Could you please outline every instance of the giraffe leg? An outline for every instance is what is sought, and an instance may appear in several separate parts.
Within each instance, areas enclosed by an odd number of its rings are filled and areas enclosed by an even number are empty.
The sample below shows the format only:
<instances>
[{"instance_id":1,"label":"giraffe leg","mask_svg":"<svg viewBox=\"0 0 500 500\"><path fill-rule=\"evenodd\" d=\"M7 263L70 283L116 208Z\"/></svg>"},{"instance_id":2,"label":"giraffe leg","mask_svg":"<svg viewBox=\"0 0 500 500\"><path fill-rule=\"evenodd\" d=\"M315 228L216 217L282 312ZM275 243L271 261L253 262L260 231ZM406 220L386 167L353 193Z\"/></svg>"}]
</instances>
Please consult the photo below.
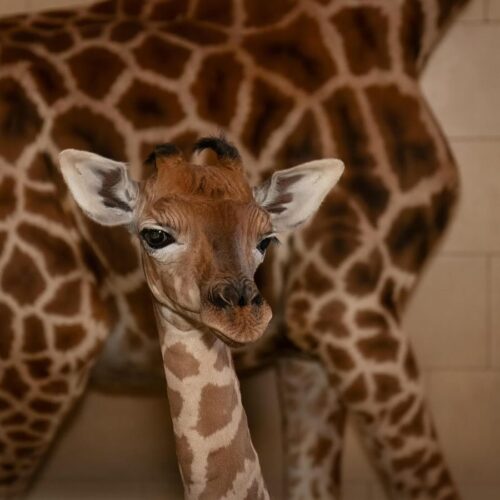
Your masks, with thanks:
<instances>
[{"instance_id":1,"label":"giraffe leg","mask_svg":"<svg viewBox=\"0 0 500 500\"><path fill-rule=\"evenodd\" d=\"M345 419L345 408L340 404L337 394L332 389L325 370L317 361L294 358L283 358L278 363L277 375L281 397L281 407L283 418L285 469L285 498L292 500L307 500L312 498L325 499L340 499L340 477L343 439Z\"/></svg>"},{"instance_id":2,"label":"giraffe leg","mask_svg":"<svg viewBox=\"0 0 500 500\"><path fill-rule=\"evenodd\" d=\"M354 417L375 465L386 485L390 496L397 499L451 500L459 498L441 451L429 409L425 399L419 373L409 340L405 335L394 316L394 312L380 306L378 301L365 301L372 304L370 308L356 309L360 302L353 300L344 302L351 305L352 310L336 306L336 302L330 302L329 307L323 307L318 315L305 316L302 308L301 325L317 326L316 333L303 335L295 322L289 324L290 337L305 349L321 358L330 375L330 379L343 404Z\"/></svg>"},{"instance_id":3,"label":"giraffe leg","mask_svg":"<svg viewBox=\"0 0 500 500\"><path fill-rule=\"evenodd\" d=\"M0 301L0 499L21 498L26 491L35 471L54 438L63 420L83 391L91 368L109 328L107 312L97 295L92 279L75 270L59 280L55 286L48 286L46 290L55 289L54 295L49 299L47 294L31 307L18 308L6 289L1 290ZM26 265L21 271L30 274L30 268ZM4 269L4 276L10 271ZM28 280L32 287L34 281Z\"/></svg>"}]
</instances>

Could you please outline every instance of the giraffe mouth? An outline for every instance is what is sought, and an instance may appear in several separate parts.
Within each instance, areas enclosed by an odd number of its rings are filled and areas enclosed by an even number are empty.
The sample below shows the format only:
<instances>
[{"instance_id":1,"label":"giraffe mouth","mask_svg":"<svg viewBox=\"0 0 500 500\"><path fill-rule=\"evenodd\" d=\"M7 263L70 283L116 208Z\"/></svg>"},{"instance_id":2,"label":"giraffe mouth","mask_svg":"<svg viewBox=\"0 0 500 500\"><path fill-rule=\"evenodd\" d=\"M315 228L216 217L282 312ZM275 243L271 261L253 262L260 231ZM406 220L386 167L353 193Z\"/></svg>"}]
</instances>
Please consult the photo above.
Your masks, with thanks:
<instances>
[{"instance_id":1,"label":"giraffe mouth","mask_svg":"<svg viewBox=\"0 0 500 500\"><path fill-rule=\"evenodd\" d=\"M261 305L250 305L242 307L234 307L221 309L208 304L202 308L201 317L202 323L215 333L214 334L231 347L239 347L256 341L263 335L271 319L272 315L271 309L266 302Z\"/></svg>"}]
</instances>

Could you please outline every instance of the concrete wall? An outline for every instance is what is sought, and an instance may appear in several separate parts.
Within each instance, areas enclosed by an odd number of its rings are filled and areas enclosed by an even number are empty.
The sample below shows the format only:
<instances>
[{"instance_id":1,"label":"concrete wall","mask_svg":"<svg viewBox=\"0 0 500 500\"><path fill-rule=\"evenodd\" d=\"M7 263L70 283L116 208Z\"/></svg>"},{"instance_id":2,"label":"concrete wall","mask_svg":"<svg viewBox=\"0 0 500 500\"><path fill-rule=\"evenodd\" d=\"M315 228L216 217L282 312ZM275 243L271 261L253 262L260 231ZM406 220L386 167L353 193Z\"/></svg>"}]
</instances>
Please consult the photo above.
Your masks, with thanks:
<instances>
[{"instance_id":1,"label":"concrete wall","mask_svg":"<svg viewBox=\"0 0 500 500\"><path fill-rule=\"evenodd\" d=\"M471 5L446 36L429 65L423 80L425 91L459 161L464 187L461 205L452 229L439 253L428 269L410 309L406 322L424 369L428 392L443 444L466 500L491 500L500 498L500 0L473 0ZM165 398L112 397L90 392L49 460L30 499L94 499L109 498L132 499L174 498L180 493ZM266 474L275 498L279 498L279 442L277 437L279 422L272 387L273 373L267 373L245 383L247 398L259 400L251 406L250 417ZM345 466L346 498L350 500L380 500L383 496L354 435L350 432ZM79 4L82 0L0 0L0 14Z\"/></svg>"}]
</instances>

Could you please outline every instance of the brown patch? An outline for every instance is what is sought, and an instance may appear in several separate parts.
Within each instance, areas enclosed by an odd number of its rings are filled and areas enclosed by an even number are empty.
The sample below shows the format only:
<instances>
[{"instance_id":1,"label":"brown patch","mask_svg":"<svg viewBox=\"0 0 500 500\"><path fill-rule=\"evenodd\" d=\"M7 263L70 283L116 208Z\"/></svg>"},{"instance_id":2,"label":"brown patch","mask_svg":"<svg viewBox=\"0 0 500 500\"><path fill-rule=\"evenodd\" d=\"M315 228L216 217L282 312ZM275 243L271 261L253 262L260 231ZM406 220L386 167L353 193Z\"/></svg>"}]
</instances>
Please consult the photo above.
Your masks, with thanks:
<instances>
[{"instance_id":1,"label":"brown patch","mask_svg":"<svg viewBox=\"0 0 500 500\"><path fill-rule=\"evenodd\" d=\"M7 432L7 436L13 441L18 442L35 442L39 440L39 437L33 434L25 432L26 431L9 431L11 432Z\"/></svg>"},{"instance_id":2,"label":"brown patch","mask_svg":"<svg viewBox=\"0 0 500 500\"><path fill-rule=\"evenodd\" d=\"M56 172L56 168L50 156L47 152L42 152L37 154L37 155L30 166L28 170L29 177L34 180L45 182L49 180L53 172Z\"/></svg>"},{"instance_id":3,"label":"brown patch","mask_svg":"<svg viewBox=\"0 0 500 500\"><path fill-rule=\"evenodd\" d=\"M415 381L419 376L419 371L417 363L413 351L409 347L405 357L404 366L405 372L410 379Z\"/></svg>"},{"instance_id":4,"label":"brown patch","mask_svg":"<svg viewBox=\"0 0 500 500\"><path fill-rule=\"evenodd\" d=\"M316 23L306 15L302 15L288 25L246 37L243 45L254 58L256 62L271 71L279 74L307 92L314 92L336 74L336 69L329 52L324 45Z\"/></svg>"},{"instance_id":5,"label":"brown patch","mask_svg":"<svg viewBox=\"0 0 500 500\"><path fill-rule=\"evenodd\" d=\"M150 35L144 40L140 46L133 51L136 57L137 62L142 68L152 71L158 75L170 78L179 78L183 72L190 55L190 51L182 46L176 45L155 35Z\"/></svg>"},{"instance_id":6,"label":"brown patch","mask_svg":"<svg viewBox=\"0 0 500 500\"><path fill-rule=\"evenodd\" d=\"M379 250L375 248L366 259L365 261L355 263L347 273L346 282L346 288L349 293L358 296L363 296L372 293L377 286L382 272L383 266L382 256Z\"/></svg>"},{"instance_id":7,"label":"brown patch","mask_svg":"<svg viewBox=\"0 0 500 500\"><path fill-rule=\"evenodd\" d=\"M400 402L391 410L390 415L390 420L391 424L396 424L407 414L414 404L416 400L415 396L410 394L407 398L404 399Z\"/></svg>"},{"instance_id":8,"label":"brown patch","mask_svg":"<svg viewBox=\"0 0 500 500\"><path fill-rule=\"evenodd\" d=\"M327 355L333 366L334 370L348 371L354 368L354 362L347 350L328 344L326 346Z\"/></svg>"},{"instance_id":9,"label":"brown patch","mask_svg":"<svg viewBox=\"0 0 500 500\"><path fill-rule=\"evenodd\" d=\"M60 379L59 380L55 380L48 382L44 384L40 387L41 391L47 394L56 395L62 395L67 394L69 389L68 384L66 380Z\"/></svg>"},{"instance_id":10,"label":"brown patch","mask_svg":"<svg viewBox=\"0 0 500 500\"><path fill-rule=\"evenodd\" d=\"M191 20L181 20L171 23L166 26L164 31L169 34L172 34L203 47L206 46L220 44L226 41L227 39L226 35L217 29Z\"/></svg>"},{"instance_id":11,"label":"brown patch","mask_svg":"<svg viewBox=\"0 0 500 500\"><path fill-rule=\"evenodd\" d=\"M28 49L14 46L3 46L1 58L3 64L7 65L10 63L18 64L22 61L28 63L27 68L31 75L41 95L50 106L67 94L67 89L64 82L64 79L55 66L47 58L43 58Z\"/></svg>"},{"instance_id":12,"label":"brown patch","mask_svg":"<svg viewBox=\"0 0 500 500\"><path fill-rule=\"evenodd\" d=\"M308 451L307 455L308 454L311 458L314 466L318 466L322 464L325 459L332 450L333 446L332 440L323 436L318 436L315 442Z\"/></svg>"},{"instance_id":13,"label":"brown patch","mask_svg":"<svg viewBox=\"0 0 500 500\"><path fill-rule=\"evenodd\" d=\"M201 436L207 437L227 426L231 422L234 410L238 404L238 396L233 384L223 386L219 386L212 384L208 384L202 389L199 407L199 418L197 424L196 429Z\"/></svg>"},{"instance_id":14,"label":"brown patch","mask_svg":"<svg viewBox=\"0 0 500 500\"><path fill-rule=\"evenodd\" d=\"M346 309L345 305L341 302L337 300L332 300L321 308L318 319L314 324L314 329L321 333L330 333L337 337L343 338L349 335L349 332L342 319Z\"/></svg>"},{"instance_id":15,"label":"brown patch","mask_svg":"<svg viewBox=\"0 0 500 500\"><path fill-rule=\"evenodd\" d=\"M191 477L192 472L191 471L192 463L194 458L193 451L188 440L185 435L179 436L176 435L176 444L177 456L182 477L187 479Z\"/></svg>"},{"instance_id":16,"label":"brown patch","mask_svg":"<svg viewBox=\"0 0 500 500\"><path fill-rule=\"evenodd\" d=\"M29 386L22 378L18 371L15 367L8 367L3 372L3 376L0 382L0 389L2 392L10 394L14 398L18 400L22 400L29 391Z\"/></svg>"},{"instance_id":17,"label":"brown patch","mask_svg":"<svg viewBox=\"0 0 500 500\"><path fill-rule=\"evenodd\" d=\"M320 296L329 291L332 291L335 287L333 282L323 274L319 270L315 264L311 262L307 266L304 272L304 289L316 296Z\"/></svg>"},{"instance_id":18,"label":"brown patch","mask_svg":"<svg viewBox=\"0 0 500 500\"><path fill-rule=\"evenodd\" d=\"M400 318L401 317L399 304L398 304L396 296L396 286L395 282L393 278L389 278L385 283L382 289L380 297L380 302L382 306L386 309L397 322Z\"/></svg>"},{"instance_id":19,"label":"brown patch","mask_svg":"<svg viewBox=\"0 0 500 500\"><path fill-rule=\"evenodd\" d=\"M32 422L30 426L32 430L43 433L47 431L51 426L51 421L43 419L37 419Z\"/></svg>"},{"instance_id":20,"label":"brown patch","mask_svg":"<svg viewBox=\"0 0 500 500\"><path fill-rule=\"evenodd\" d=\"M400 429L403 435L422 436L425 431L425 425L424 421L425 415L425 409L422 403L413 417L409 422L404 425L402 425Z\"/></svg>"},{"instance_id":21,"label":"brown patch","mask_svg":"<svg viewBox=\"0 0 500 500\"><path fill-rule=\"evenodd\" d=\"M0 186L0 220L4 220L14 213L17 204L15 194L16 185L14 179L10 177L5 176L1 181Z\"/></svg>"},{"instance_id":22,"label":"brown patch","mask_svg":"<svg viewBox=\"0 0 500 500\"><path fill-rule=\"evenodd\" d=\"M254 479L244 498L244 500L252 500L259 499L259 485L257 481L257 479Z\"/></svg>"},{"instance_id":23,"label":"brown patch","mask_svg":"<svg viewBox=\"0 0 500 500\"><path fill-rule=\"evenodd\" d=\"M214 368L218 371L222 371L225 368L230 366L231 362L230 358L229 360L229 355L228 351L225 347L221 349L220 349L217 355L217 358L214 364Z\"/></svg>"},{"instance_id":24,"label":"brown patch","mask_svg":"<svg viewBox=\"0 0 500 500\"><path fill-rule=\"evenodd\" d=\"M137 328L144 334L153 339L157 339L158 333L153 308L151 294L147 285L144 283L137 289L125 296L130 310L134 317Z\"/></svg>"},{"instance_id":25,"label":"brown patch","mask_svg":"<svg viewBox=\"0 0 500 500\"><path fill-rule=\"evenodd\" d=\"M3 291L11 296L21 305L33 304L45 289L45 283L41 273L36 265L31 258L17 247L15 247L9 261L6 265L3 273L1 283Z\"/></svg>"},{"instance_id":26,"label":"brown patch","mask_svg":"<svg viewBox=\"0 0 500 500\"><path fill-rule=\"evenodd\" d=\"M92 243L96 245L102 256L105 260L106 267L115 273L122 275L135 271L139 265L138 257L135 248L133 247L130 233L123 227L105 227L97 224L86 218L84 222L89 232ZM118 254L116 249L120 249Z\"/></svg>"},{"instance_id":27,"label":"brown patch","mask_svg":"<svg viewBox=\"0 0 500 500\"><path fill-rule=\"evenodd\" d=\"M59 149L77 149L87 151L91 151L102 156L116 160L124 160L125 145L122 136L117 132L113 123L103 116L82 106L80 107L73 107L58 117L53 128L52 135Z\"/></svg>"},{"instance_id":28,"label":"brown patch","mask_svg":"<svg viewBox=\"0 0 500 500\"><path fill-rule=\"evenodd\" d=\"M165 364L171 373L179 379L182 380L188 377L198 375L199 371L200 363L192 354L188 352L184 344L176 343L166 349L163 355Z\"/></svg>"},{"instance_id":29,"label":"brown patch","mask_svg":"<svg viewBox=\"0 0 500 500\"><path fill-rule=\"evenodd\" d=\"M308 300L301 298L291 300L287 307L287 322L292 323L301 328L306 328L307 324L307 314L311 308Z\"/></svg>"},{"instance_id":30,"label":"brown patch","mask_svg":"<svg viewBox=\"0 0 500 500\"><path fill-rule=\"evenodd\" d=\"M362 373L356 377L356 379L343 391L342 398L347 405L356 404L362 402L367 398L368 394L365 378Z\"/></svg>"},{"instance_id":31,"label":"brown patch","mask_svg":"<svg viewBox=\"0 0 500 500\"><path fill-rule=\"evenodd\" d=\"M27 145L32 144L35 140L42 127L42 120L34 104L27 96L23 88L12 78L7 77L5 78L0 78L0 155L10 163L14 163L25 149Z\"/></svg>"},{"instance_id":32,"label":"brown patch","mask_svg":"<svg viewBox=\"0 0 500 500\"><path fill-rule=\"evenodd\" d=\"M395 376L386 374L378 373L379 374L374 374L373 378L376 386L375 398L377 402L384 403L388 401L397 395L401 393L401 386L399 380Z\"/></svg>"},{"instance_id":33,"label":"brown patch","mask_svg":"<svg viewBox=\"0 0 500 500\"><path fill-rule=\"evenodd\" d=\"M23 413L17 412L7 418L3 419L1 423L6 426L14 426L18 425L23 424L27 421L27 417Z\"/></svg>"},{"instance_id":34,"label":"brown patch","mask_svg":"<svg viewBox=\"0 0 500 500\"><path fill-rule=\"evenodd\" d=\"M164 0L160 2L153 6L149 19L159 21L170 21L180 17L187 13L188 5L184 0Z\"/></svg>"},{"instance_id":35,"label":"brown patch","mask_svg":"<svg viewBox=\"0 0 500 500\"><path fill-rule=\"evenodd\" d=\"M191 87L191 91L197 102L197 109L200 116L208 120L224 127L228 126L234 115L237 99L238 91L243 78L243 69L241 64L231 52L219 53L210 56L205 59L199 71L198 77Z\"/></svg>"},{"instance_id":36,"label":"brown patch","mask_svg":"<svg viewBox=\"0 0 500 500\"><path fill-rule=\"evenodd\" d=\"M429 219L427 211L425 207L408 207L400 212L393 224L386 238L386 240L392 260L397 266L407 271L415 273L421 269L435 244L435 239Z\"/></svg>"},{"instance_id":37,"label":"brown patch","mask_svg":"<svg viewBox=\"0 0 500 500\"><path fill-rule=\"evenodd\" d=\"M26 361L26 367L27 367L31 377L35 379L45 379L49 377L51 370L52 362L50 358L43 358L39 359Z\"/></svg>"},{"instance_id":38,"label":"brown patch","mask_svg":"<svg viewBox=\"0 0 500 500\"><path fill-rule=\"evenodd\" d=\"M22 239L39 250L43 257L49 273L59 275L68 273L76 268L76 260L75 255L71 247L63 240L58 237L52 235L42 228L28 223L24 223L19 226L18 233Z\"/></svg>"},{"instance_id":39,"label":"brown patch","mask_svg":"<svg viewBox=\"0 0 500 500\"><path fill-rule=\"evenodd\" d=\"M193 17L201 21L227 26L231 24L233 19L233 4L232 0L213 0L208 2L198 2Z\"/></svg>"},{"instance_id":40,"label":"brown patch","mask_svg":"<svg viewBox=\"0 0 500 500\"><path fill-rule=\"evenodd\" d=\"M390 334L389 326L384 316L376 312L367 310L358 312L356 316L356 322L363 328L377 329L378 332L358 341L357 346L365 358L372 359L377 362L395 361L399 350L399 341Z\"/></svg>"},{"instance_id":41,"label":"brown patch","mask_svg":"<svg viewBox=\"0 0 500 500\"><path fill-rule=\"evenodd\" d=\"M24 44L38 45L42 45L51 53L59 53L67 50L73 46L73 37L67 32L58 30L51 33L40 33L34 30L23 28L13 32L10 38L16 42L20 42Z\"/></svg>"},{"instance_id":42,"label":"brown patch","mask_svg":"<svg viewBox=\"0 0 500 500\"><path fill-rule=\"evenodd\" d=\"M367 95L385 145L386 150L390 160L389 164L397 177L400 188L404 191L411 189L420 181L434 174L439 167L437 153L433 138L422 120L422 107L418 99L414 96L404 95L396 85L372 86L367 91Z\"/></svg>"},{"instance_id":43,"label":"brown patch","mask_svg":"<svg viewBox=\"0 0 500 500\"><path fill-rule=\"evenodd\" d=\"M360 171L350 169L342 176L343 188L348 192L350 196L363 211L367 218L372 224L375 227L381 215L385 212L389 202L390 195L389 191L382 180L376 175L366 170Z\"/></svg>"},{"instance_id":44,"label":"brown patch","mask_svg":"<svg viewBox=\"0 0 500 500\"><path fill-rule=\"evenodd\" d=\"M61 403L45 399L39 398L34 398L30 403L30 407L36 412L43 414L52 414L57 412L61 408Z\"/></svg>"},{"instance_id":45,"label":"brown patch","mask_svg":"<svg viewBox=\"0 0 500 500\"><path fill-rule=\"evenodd\" d=\"M448 471L443 469L439 475L438 479L433 487L429 489L429 493L433 499L439 497L439 491L444 488L449 487L454 489L453 482ZM442 498L445 500L453 500L457 497L452 493L451 493Z\"/></svg>"},{"instance_id":46,"label":"brown patch","mask_svg":"<svg viewBox=\"0 0 500 500\"><path fill-rule=\"evenodd\" d=\"M264 0L245 0L244 7L246 15L245 20L245 25L259 27L274 23L278 21L282 18L294 7L295 3L293 0L275 0L271 2Z\"/></svg>"},{"instance_id":47,"label":"brown patch","mask_svg":"<svg viewBox=\"0 0 500 500\"><path fill-rule=\"evenodd\" d=\"M74 324L72 325L57 325L54 327L55 345L56 349L60 351L65 352L75 348L77 346L82 342L86 335L86 332L80 324Z\"/></svg>"},{"instance_id":48,"label":"brown patch","mask_svg":"<svg viewBox=\"0 0 500 500\"><path fill-rule=\"evenodd\" d=\"M407 456L396 459L392 461L393 468L398 472L407 469L412 469L416 467L421 464L425 455L426 451L425 449L420 449Z\"/></svg>"},{"instance_id":49,"label":"brown patch","mask_svg":"<svg viewBox=\"0 0 500 500\"><path fill-rule=\"evenodd\" d=\"M447 22L449 22L453 15L457 13L461 7L468 2L465 0L438 0L437 2L439 10L438 15L437 23L438 27L442 28Z\"/></svg>"},{"instance_id":50,"label":"brown patch","mask_svg":"<svg viewBox=\"0 0 500 500\"><path fill-rule=\"evenodd\" d=\"M178 418L182 410L183 403L183 399L180 393L171 388L167 386L167 391L170 410L171 415L173 419Z\"/></svg>"},{"instance_id":51,"label":"brown patch","mask_svg":"<svg viewBox=\"0 0 500 500\"><path fill-rule=\"evenodd\" d=\"M361 238L358 226L359 222L359 217L356 212L351 206L347 196L337 191L333 191L327 198L321 207L313 223L306 228L304 233L305 241L309 248L314 247L317 243L321 242L321 254L333 267L337 267L361 245Z\"/></svg>"},{"instance_id":52,"label":"brown patch","mask_svg":"<svg viewBox=\"0 0 500 500\"><path fill-rule=\"evenodd\" d=\"M142 129L154 127L165 127L174 125L180 122L184 117L184 113L177 97L174 93L160 88L145 82L135 80L120 100L117 106L126 118L133 124L135 128Z\"/></svg>"},{"instance_id":53,"label":"brown patch","mask_svg":"<svg viewBox=\"0 0 500 500\"><path fill-rule=\"evenodd\" d=\"M41 352L47 348L44 326L41 320L36 315L29 315L24 320L24 332L22 350L26 353L32 354Z\"/></svg>"},{"instance_id":54,"label":"brown patch","mask_svg":"<svg viewBox=\"0 0 500 500\"><path fill-rule=\"evenodd\" d=\"M278 152L275 157L276 159L277 169L287 168L296 165L319 158L324 156L318 125L312 112L307 111L293 131L287 138Z\"/></svg>"},{"instance_id":55,"label":"brown patch","mask_svg":"<svg viewBox=\"0 0 500 500\"><path fill-rule=\"evenodd\" d=\"M124 43L129 42L135 38L145 27L139 22L135 20L126 20L119 23L112 27L110 35L110 39L115 42Z\"/></svg>"},{"instance_id":56,"label":"brown patch","mask_svg":"<svg viewBox=\"0 0 500 500\"><path fill-rule=\"evenodd\" d=\"M263 80L257 79L254 84L252 95L252 104L242 137L243 142L256 156L262 150L270 136L275 130L281 127L287 115L293 109L293 100L287 96L283 95L275 88Z\"/></svg>"},{"instance_id":57,"label":"brown patch","mask_svg":"<svg viewBox=\"0 0 500 500\"><path fill-rule=\"evenodd\" d=\"M14 317L12 312L5 304L0 302L0 323L1 327L0 340L0 358L5 360L9 358L14 338L14 332L12 323Z\"/></svg>"},{"instance_id":58,"label":"brown patch","mask_svg":"<svg viewBox=\"0 0 500 500\"><path fill-rule=\"evenodd\" d=\"M216 498L223 498L231 487L238 473L244 470L245 459L256 460L255 453L252 448L247 421L245 414L243 412L237 432L232 441L227 445L212 451L208 456L207 461L208 465L205 477L214 478L218 480L208 482L206 487L200 496L200 500L208 500Z\"/></svg>"},{"instance_id":59,"label":"brown patch","mask_svg":"<svg viewBox=\"0 0 500 500\"><path fill-rule=\"evenodd\" d=\"M44 308L45 312L68 316L78 313L80 307L81 295L81 279L78 278L71 281L61 284L55 293L52 299Z\"/></svg>"},{"instance_id":60,"label":"brown patch","mask_svg":"<svg viewBox=\"0 0 500 500\"><path fill-rule=\"evenodd\" d=\"M36 190L28 187L25 187L24 193L25 209L30 212L39 216L42 216L60 224L66 222L66 217L60 204L57 195L53 192L48 193L48 192Z\"/></svg>"},{"instance_id":61,"label":"brown patch","mask_svg":"<svg viewBox=\"0 0 500 500\"><path fill-rule=\"evenodd\" d=\"M424 34L425 24L425 20L422 3L414 0L406 0L401 10L402 16L400 35L400 41L403 51L403 60L405 71L411 76L416 76L416 66L422 52L422 45Z\"/></svg>"},{"instance_id":62,"label":"brown patch","mask_svg":"<svg viewBox=\"0 0 500 500\"><path fill-rule=\"evenodd\" d=\"M390 69L390 59L387 38L389 32L387 19L380 9L375 7L362 6L343 9L331 19L343 39L343 45L349 65L353 73L359 75L366 73L373 69Z\"/></svg>"},{"instance_id":63,"label":"brown patch","mask_svg":"<svg viewBox=\"0 0 500 500\"><path fill-rule=\"evenodd\" d=\"M351 88L343 87L338 90L323 103L329 119L335 141L338 156L349 166L349 170L357 171L373 167L375 162L370 150L370 139L364 125L365 120L360 108L357 97Z\"/></svg>"}]
</instances>

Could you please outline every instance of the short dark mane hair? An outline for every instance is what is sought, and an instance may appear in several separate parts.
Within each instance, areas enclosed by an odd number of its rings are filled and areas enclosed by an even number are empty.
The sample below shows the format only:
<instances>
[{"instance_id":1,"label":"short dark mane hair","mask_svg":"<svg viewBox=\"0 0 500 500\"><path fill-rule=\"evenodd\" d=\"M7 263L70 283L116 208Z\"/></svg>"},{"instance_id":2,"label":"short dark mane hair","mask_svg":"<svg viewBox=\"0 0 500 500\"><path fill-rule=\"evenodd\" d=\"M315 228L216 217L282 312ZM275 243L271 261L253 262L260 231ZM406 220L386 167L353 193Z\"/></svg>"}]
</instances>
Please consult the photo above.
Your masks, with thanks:
<instances>
[{"instance_id":1,"label":"short dark mane hair","mask_svg":"<svg viewBox=\"0 0 500 500\"><path fill-rule=\"evenodd\" d=\"M202 151L206 149L211 149L216 153L218 158L222 160L238 161L241 159L237 148L223 137L218 137L210 136L208 137L200 138L195 144L193 148L193 152L197 153Z\"/></svg>"},{"instance_id":2,"label":"short dark mane hair","mask_svg":"<svg viewBox=\"0 0 500 500\"><path fill-rule=\"evenodd\" d=\"M155 146L154 150L149 154L145 161L146 164L154 166L156 161L156 157L164 157L180 155L182 154L180 149L175 145L171 143L164 143L159 145Z\"/></svg>"}]
</instances>

